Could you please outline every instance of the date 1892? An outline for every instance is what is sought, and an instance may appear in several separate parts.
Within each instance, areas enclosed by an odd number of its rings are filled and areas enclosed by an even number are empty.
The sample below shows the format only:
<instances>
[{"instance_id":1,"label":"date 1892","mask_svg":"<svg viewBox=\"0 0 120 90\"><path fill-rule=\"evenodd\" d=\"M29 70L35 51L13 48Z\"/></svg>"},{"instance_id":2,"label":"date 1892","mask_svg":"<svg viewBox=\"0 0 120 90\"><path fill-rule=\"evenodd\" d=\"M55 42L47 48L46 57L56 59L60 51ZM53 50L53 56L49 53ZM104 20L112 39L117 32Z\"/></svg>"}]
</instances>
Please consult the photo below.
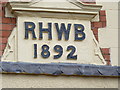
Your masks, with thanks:
<instances>
[{"instance_id":1,"label":"date 1892","mask_svg":"<svg viewBox=\"0 0 120 90\"><path fill-rule=\"evenodd\" d=\"M74 46L70 45L66 48L66 51L70 51L71 52L67 55L67 59L71 59L76 60L77 59L77 55L74 55L75 51L76 53L76 48ZM47 45L45 43L41 48L41 57L45 58L49 58L51 53L50 53L49 49L51 48ZM63 49L61 45L55 45L53 49L54 49L54 51L58 53L57 55L53 55L53 58L56 59L60 58L63 54ZM37 56L37 44L34 44L34 58L37 58L38 54Z\"/></svg>"}]
</instances>

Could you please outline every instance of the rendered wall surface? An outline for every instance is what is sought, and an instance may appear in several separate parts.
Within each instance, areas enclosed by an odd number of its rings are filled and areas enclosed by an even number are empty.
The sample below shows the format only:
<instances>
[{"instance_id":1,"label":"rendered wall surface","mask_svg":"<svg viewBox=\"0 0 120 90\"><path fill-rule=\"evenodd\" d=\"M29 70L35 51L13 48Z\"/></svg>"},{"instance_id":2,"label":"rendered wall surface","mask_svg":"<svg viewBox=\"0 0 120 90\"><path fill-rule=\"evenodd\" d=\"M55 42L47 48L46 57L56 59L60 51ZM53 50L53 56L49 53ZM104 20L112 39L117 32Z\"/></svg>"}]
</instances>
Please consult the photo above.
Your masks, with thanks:
<instances>
[{"instance_id":1,"label":"rendered wall surface","mask_svg":"<svg viewBox=\"0 0 120 90\"><path fill-rule=\"evenodd\" d=\"M36 75L15 75L13 74L9 75L3 74L2 77L2 87L5 88L118 88L118 80L117 78L99 77L84 77L68 76L52 76Z\"/></svg>"}]
</instances>

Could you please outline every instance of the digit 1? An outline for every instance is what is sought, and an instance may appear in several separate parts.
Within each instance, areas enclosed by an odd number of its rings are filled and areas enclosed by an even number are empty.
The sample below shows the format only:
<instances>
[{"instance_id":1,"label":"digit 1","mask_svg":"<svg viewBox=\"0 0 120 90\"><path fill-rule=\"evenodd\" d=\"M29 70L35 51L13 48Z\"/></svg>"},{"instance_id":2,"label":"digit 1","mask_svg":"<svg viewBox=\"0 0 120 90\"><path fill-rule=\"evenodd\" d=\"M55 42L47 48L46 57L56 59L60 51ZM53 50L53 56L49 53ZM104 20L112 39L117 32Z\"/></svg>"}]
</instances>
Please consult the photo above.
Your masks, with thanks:
<instances>
[{"instance_id":1,"label":"digit 1","mask_svg":"<svg viewBox=\"0 0 120 90\"><path fill-rule=\"evenodd\" d=\"M63 53L63 49L60 45L56 45L54 48L54 51L60 53L58 55L54 55L54 59L57 59L61 57Z\"/></svg>"},{"instance_id":2,"label":"digit 1","mask_svg":"<svg viewBox=\"0 0 120 90\"><path fill-rule=\"evenodd\" d=\"M34 58L37 58L37 44L34 44Z\"/></svg>"}]
</instances>

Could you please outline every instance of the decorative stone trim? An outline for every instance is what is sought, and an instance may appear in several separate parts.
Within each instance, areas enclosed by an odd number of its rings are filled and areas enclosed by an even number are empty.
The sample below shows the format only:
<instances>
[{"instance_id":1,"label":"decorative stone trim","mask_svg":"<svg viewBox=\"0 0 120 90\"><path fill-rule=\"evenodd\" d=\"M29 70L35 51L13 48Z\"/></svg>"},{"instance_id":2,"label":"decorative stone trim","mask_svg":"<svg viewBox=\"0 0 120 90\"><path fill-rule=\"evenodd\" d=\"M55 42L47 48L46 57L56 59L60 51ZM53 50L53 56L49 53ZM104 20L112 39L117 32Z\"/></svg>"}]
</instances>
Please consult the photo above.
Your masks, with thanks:
<instances>
[{"instance_id":1,"label":"decorative stone trim","mask_svg":"<svg viewBox=\"0 0 120 90\"><path fill-rule=\"evenodd\" d=\"M67 19L65 18L70 19L68 18L75 19L90 20L96 16L101 9L102 7L101 5L87 4L85 4L77 0L68 0L68 2L73 4L81 8L78 9L77 7L76 9L67 7L65 8L59 7L61 8L55 7L50 7L52 8L46 7L34 6L33 4L35 3L31 2L33 1L25 3L21 2L20 3L12 2L9 3L5 6L9 7L9 8L11 12L12 13L17 16L19 16L25 14L31 16L37 16L51 18L62 18ZM30 12L34 14L30 14L27 12ZM63 15L60 15L61 14Z\"/></svg>"},{"instance_id":2,"label":"decorative stone trim","mask_svg":"<svg viewBox=\"0 0 120 90\"><path fill-rule=\"evenodd\" d=\"M16 62L0 62L0 73L9 73L24 74L39 74L54 75L71 75L86 76L104 76L119 77L120 75L120 67L114 66L110 66L94 65L81 64L61 63L54 63L44 64L32 63Z\"/></svg>"},{"instance_id":3,"label":"decorative stone trim","mask_svg":"<svg viewBox=\"0 0 120 90\"><path fill-rule=\"evenodd\" d=\"M8 38L11 33L13 29L16 25L16 18L9 17L5 17L5 5L7 2L7 0L3 0L5 1L0 2L1 11L0 12L0 57L2 55L6 46Z\"/></svg>"},{"instance_id":4,"label":"decorative stone trim","mask_svg":"<svg viewBox=\"0 0 120 90\"><path fill-rule=\"evenodd\" d=\"M96 0L79 0L82 2L86 4L96 4Z\"/></svg>"},{"instance_id":5,"label":"decorative stone trim","mask_svg":"<svg viewBox=\"0 0 120 90\"><path fill-rule=\"evenodd\" d=\"M98 33L99 32L98 29L101 28L107 27L106 26L106 22L107 24L106 17L106 11L105 10L101 10L99 13L99 22L91 22L91 28L93 32L93 34L94 34L97 41L99 42ZM111 65L110 56L110 48L101 48L101 51L104 58L107 63L107 65Z\"/></svg>"},{"instance_id":6,"label":"decorative stone trim","mask_svg":"<svg viewBox=\"0 0 120 90\"><path fill-rule=\"evenodd\" d=\"M11 18L13 17L8 18L10 17L5 17L5 7L4 7L7 2L7 0L5 0L1 2L0 3L1 10L0 15L1 19L0 20L1 21L0 24L1 24L0 27L0 42L1 40L0 45L0 55L1 57L3 53L6 46L7 40L9 36L11 33L11 32L15 26L16 24L16 18ZM99 13L100 17L100 21L98 22L91 22L92 27L91 25L91 27L96 39L98 40L98 28L101 28L106 27L106 14L105 10L101 10ZM107 65L111 65L110 60L110 53L109 51L106 55L104 52L104 48L101 48L101 50L106 62L107 62ZM97 2L94 0L79 0L82 1L84 3L90 4L94 4ZM108 50L109 50L109 48L105 48Z\"/></svg>"},{"instance_id":7,"label":"decorative stone trim","mask_svg":"<svg viewBox=\"0 0 120 90\"><path fill-rule=\"evenodd\" d=\"M0 28L0 42L1 40L0 45L0 55L1 57L3 53L6 46L7 40L9 36L11 33L11 32L16 25L16 18L10 17L5 17L5 4L7 4L8 0L5 0L0 3L1 8L0 17L1 17L0 22L1 20L0 25L1 23ZM84 0L81 1L84 2L87 0L82 1ZM89 0L86 1L89 2ZM92 1L94 2L96 0Z\"/></svg>"}]
</instances>

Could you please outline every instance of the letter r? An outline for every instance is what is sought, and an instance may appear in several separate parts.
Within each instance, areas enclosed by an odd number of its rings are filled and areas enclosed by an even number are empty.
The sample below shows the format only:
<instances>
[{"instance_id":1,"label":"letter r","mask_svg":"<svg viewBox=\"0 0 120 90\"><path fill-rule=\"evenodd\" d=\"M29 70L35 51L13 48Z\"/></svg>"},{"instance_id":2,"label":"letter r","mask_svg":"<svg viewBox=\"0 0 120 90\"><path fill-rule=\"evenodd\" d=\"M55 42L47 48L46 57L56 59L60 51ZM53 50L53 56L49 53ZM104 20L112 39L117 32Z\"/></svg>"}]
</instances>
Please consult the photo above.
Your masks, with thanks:
<instances>
[{"instance_id":1,"label":"letter r","mask_svg":"<svg viewBox=\"0 0 120 90\"><path fill-rule=\"evenodd\" d=\"M25 22L25 39L28 39L29 37L28 33L31 32L32 32L32 38L35 39L36 39L36 36L34 31L35 27L35 24L32 22Z\"/></svg>"}]
</instances>

